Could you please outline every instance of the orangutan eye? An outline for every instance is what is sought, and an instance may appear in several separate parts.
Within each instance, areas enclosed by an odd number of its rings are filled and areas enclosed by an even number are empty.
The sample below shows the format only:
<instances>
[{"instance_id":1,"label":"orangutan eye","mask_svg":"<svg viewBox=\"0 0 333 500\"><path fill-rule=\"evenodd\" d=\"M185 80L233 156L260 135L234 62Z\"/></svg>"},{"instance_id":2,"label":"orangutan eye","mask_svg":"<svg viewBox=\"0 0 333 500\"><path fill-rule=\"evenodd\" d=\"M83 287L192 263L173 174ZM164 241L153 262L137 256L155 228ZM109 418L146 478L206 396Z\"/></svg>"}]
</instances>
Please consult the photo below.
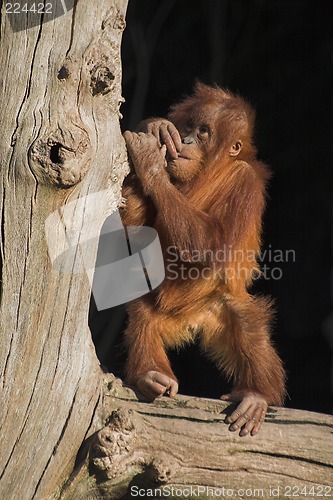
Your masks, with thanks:
<instances>
[{"instance_id":1,"label":"orangutan eye","mask_svg":"<svg viewBox=\"0 0 333 500\"><path fill-rule=\"evenodd\" d=\"M200 138L204 139L209 137L210 133L210 130L208 126L203 125L199 127L198 131Z\"/></svg>"}]
</instances>

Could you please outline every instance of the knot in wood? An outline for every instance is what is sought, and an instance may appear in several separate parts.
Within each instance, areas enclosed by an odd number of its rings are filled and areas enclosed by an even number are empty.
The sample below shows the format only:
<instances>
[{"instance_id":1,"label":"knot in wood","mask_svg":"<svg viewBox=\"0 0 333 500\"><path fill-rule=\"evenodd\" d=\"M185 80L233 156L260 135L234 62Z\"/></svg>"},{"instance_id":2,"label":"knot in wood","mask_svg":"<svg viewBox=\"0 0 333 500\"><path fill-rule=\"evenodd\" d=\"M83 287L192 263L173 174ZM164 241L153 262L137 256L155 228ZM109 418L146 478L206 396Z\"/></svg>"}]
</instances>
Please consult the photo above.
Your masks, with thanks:
<instances>
[{"instance_id":1,"label":"knot in wood","mask_svg":"<svg viewBox=\"0 0 333 500\"><path fill-rule=\"evenodd\" d=\"M90 84L92 91L93 96L100 94L104 95L110 92L112 88L112 83L115 78L115 76L110 69L106 66L101 66L97 65L90 71L91 77L91 84Z\"/></svg>"},{"instance_id":2,"label":"knot in wood","mask_svg":"<svg viewBox=\"0 0 333 500\"><path fill-rule=\"evenodd\" d=\"M120 431L126 433L133 431L135 427L133 421L133 417L134 411L130 410L119 409L112 412L110 416L107 421L107 425L110 429Z\"/></svg>"},{"instance_id":3,"label":"knot in wood","mask_svg":"<svg viewBox=\"0 0 333 500\"><path fill-rule=\"evenodd\" d=\"M161 484L169 482L172 477L174 473L174 464L168 456L164 454L160 454L159 458L154 458L152 462L148 467L150 469L150 473L154 482Z\"/></svg>"},{"instance_id":4,"label":"knot in wood","mask_svg":"<svg viewBox=\"0 0 333 500\"><path fill-rule=\"evenodd\" d=\"M90 143L87 133L82 129L67 130L60 128L44 137L42 137L36 140L29 153L29 162L32 170L40 182L47 183L63 188L72 187L82 180L88 169L90 164Z\"/></svg>"},{"instance_id":5,"label":"knot in wood","mask_svg":"<svg viewBox=\"0 0 333 500\"><path fill-rule=\"evenodd\" d=\"M117 9L115 13L115 8L113 7L112 6L106 18L102 23L102 30L113 29L122 31L125 29L126 25L125 17L123 13L118 10Z\"/></svg>"},{"instance_id":6,"label":"knot in wood","mask_svg":"<svg viewBox=\"0 0 333 500\"><path fill-rule=\"evenodd\" d=\"M60 69L57 76L59 80L64 80L68 79L68 78L70 74L69 70L64 64Z\"/></svg>"},{"instance_id":7,"label":"knot in wood","mask_svg":"<svg viewBox=\"0 0 333 500\"><path fill-rule=\"evenodd\" d=\"M105 427L98 432L96 437L96 441L91 450L91 454L92 462L98 474L110 479L115 478L125 470L130 462L135 448L136 429L133 420L134 412L130 410L115 410L110 416Z\"/></svg>"},{"instance_id":8,"label":"knot in wood","mask_svg":"<svg viewBox=\"0 0 333 500\"><path fill-rule=\"evenodd\" d=\"M118 12L112 28L123 31L125 29L126 25L126 23L124 15L120 12Z\"/></svg>"}]
</instances>

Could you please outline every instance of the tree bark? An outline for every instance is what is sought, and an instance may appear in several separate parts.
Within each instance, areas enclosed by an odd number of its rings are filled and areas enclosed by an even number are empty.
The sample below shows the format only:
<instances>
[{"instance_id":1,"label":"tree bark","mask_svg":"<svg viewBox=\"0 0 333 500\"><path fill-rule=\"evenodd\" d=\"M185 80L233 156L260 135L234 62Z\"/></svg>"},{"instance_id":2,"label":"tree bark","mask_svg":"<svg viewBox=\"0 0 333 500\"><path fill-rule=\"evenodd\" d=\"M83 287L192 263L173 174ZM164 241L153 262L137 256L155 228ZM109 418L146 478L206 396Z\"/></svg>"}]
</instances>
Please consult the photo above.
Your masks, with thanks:
<instances>
[{"instance_id":1,"label":"tree bark","mask_svg":"<svg viewBox=\"0 0 333 500\"><path fill-rule=\"evenodd\" d=\"M333 420L331 416L304 411L279 408L269 408L266 420L258 436L241 438L235 433L230 433L224 420L229 409L226 403L216 400L202 399L178 395L173 399L163 397L150 404L139 402L131 390L123 387L121 381L110 375L105 381L104 392L104 418L99 432L91 438L86 460L63 493L63 500L83 500L87 498L121 499L142 498L189 498L188 491L192 487L192 498L247 498L258 499L298 497L303 498L328 497L333 495L332 479L333 459L331 448ZM161 490L154 494L155 489Z\"/></svg>"},{"instance_id":2,"label":"tree bark","mask_svg":"<svg viewBox=\"0 0 333 500\"><path fill-rule=\"evenodd\" d=\"M37 26L27 29L27 14L21 14L22 29L13 33L3 2L1 13L1 68L0 201L2 278L0 316L1 322L0 377L1 400L0 409L0 498L47 498L58 489L72 470L78 449L88 433L100 395L101 373L92 342L87 319L90 291L90 284L82 264L80 251L75 251L63 272L52 265L48 251L60 252L61 232L66 225L66 235L74 233L78 244L90 235L97 235L104 220L120 200L121 182L127 170L127 157L119 126L119 107L121 103L121 79L120 46L127 0L79 0L67 14L45 23L41 16ZM64 216L63 206L69 206L73 217ZM59 225L46 224L50 214ZM105 193L103 197L90 195L101 192ZM94 254L98 239L90 250Z\"/></svg>"}]
</instances>

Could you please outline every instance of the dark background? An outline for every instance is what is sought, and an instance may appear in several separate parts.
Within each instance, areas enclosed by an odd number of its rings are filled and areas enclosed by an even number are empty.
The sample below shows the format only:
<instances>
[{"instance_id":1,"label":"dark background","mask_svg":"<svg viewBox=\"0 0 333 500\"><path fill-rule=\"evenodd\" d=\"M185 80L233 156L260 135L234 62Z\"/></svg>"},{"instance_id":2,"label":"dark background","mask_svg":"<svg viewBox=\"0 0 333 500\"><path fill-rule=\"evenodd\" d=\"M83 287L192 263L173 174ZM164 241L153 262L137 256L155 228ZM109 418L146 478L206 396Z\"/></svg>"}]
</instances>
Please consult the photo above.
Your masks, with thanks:
<instances>
[{"instance_id":1,"label":"dark background","mask_svg":"<svg viewBox=\"0 0 333 500\"><path fill-rule=\"evenodd\" d=\"M324 324L331 312L331 291L332 167L332 52L333 2L317 0L158 0L130 0L123 42L123 92L126 102L123 106L123 129L134 129L140 119L150 116L166 116L169 105L189 93L197 79L207 83L216 83L242 95L255 107L257 114L256 142L260 158L271 166L273 176L269 190L269 200L265 217L264 248L295 251L296 260L277 264L283 272L282 279L261 280L256 286L257 292L271 295L276 301L276 320L273 326L273 338L287 369L289 399L286 406L324 412L331 412L330 379L331 352L327 339L331 325L324 334ZM180 353L171 354L176 373L180 379L180 393L217 397L224 391L224 384L215 368L193 346ZM101 362L120 375L124 354L117 334L125 322L120 308L115 311L90 312L90 324Z\"/></svg>"}]
</instances>

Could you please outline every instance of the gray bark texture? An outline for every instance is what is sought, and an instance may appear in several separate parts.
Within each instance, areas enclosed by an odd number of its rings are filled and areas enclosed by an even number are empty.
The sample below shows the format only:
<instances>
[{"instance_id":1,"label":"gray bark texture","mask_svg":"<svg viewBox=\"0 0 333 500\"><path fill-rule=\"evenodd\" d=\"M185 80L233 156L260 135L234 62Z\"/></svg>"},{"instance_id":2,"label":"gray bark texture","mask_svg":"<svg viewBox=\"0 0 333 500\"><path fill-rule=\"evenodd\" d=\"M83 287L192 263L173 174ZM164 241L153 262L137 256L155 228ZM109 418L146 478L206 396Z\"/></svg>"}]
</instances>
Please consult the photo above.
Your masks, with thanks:
<instances>
[{"instance_id":1,"label":"gray bark texture","mask_svg":"<svg viewBox=\"0 0 333 500\"><path fill-rule=\"evenodd\" d=\"M21 31L13 32L3 2L1 13L1 66L0 202L2 275L0 317L1 324L0 375L1 402L0 407L0 499L47 498L60 487L72 469L78 449L88 433L100 397L101 375L87 321L90 293L90 283L83 269L81 252L74 250L65 263L65 272L52 265L49 248L53 248L54 255L60 254L63 245L62 230L66 227L66 236L73 234L77 244L84 241L92 226L97 235L106 217L120 200L121 183L128 168L126 151L119 126L119 108L122 101L120 44L125 22L126 0L80 0L66 14L24 30L24 13ZM55 222L46 234L46 221L52 213ZM69 206L71 216L62 212L65 206ZM104 195L90 196L101 191Z\"/></svg>"},{"instance_id":2,"label":"gray bark texture","mask_svg":"<svg viewBox=\"0 0 333 500\"><path fill-rule=\"evenodd\" d=\"M105 219L121 201L121 183L128 169L127 156L119 125L119 108L122 102L120 46L128 0L78 0L69 12L52 20L29 26L29 15L21 18L21 30L13 30L3 2L1 13L0 88L1 92L0 177L0 267L1 271L0 296L0 499L131 499L131 487L144 488L202 486L233 488L235 498L271 498L270 488L281 488L278 498L286 498L284 487L330 487L332 468L331 442L333 422L330 416L272 407L259 436L242 438L229 432L224 422L227 406L224 402L179 396L174 399L162 398L151 404L139 401L134 393L111 375L105 375L100 369L88 327L88 309L91 290L91 277L97 249L99 231ZM239 488L253 488L253 494L240 495ZM211 492L200 490L200 498L212 498ZM187 497L178 490L174 498ZM84 244L90 238L89 249Z\"/></svg>"},{"instance_id":3,"label":"gray bark texture","mask_svg":"<svg viewBox=\"0 0 333 500\"><path fill-rule=\"evenodd\" d=\"M332 480L333 465L332 446L333 417L306 411L269 407L265 423L257 436L240 438L237 433L231 433L224 421L229 410L227 404L218 400L203 399L179 395L174 399L164 397L152 403L139 402L131 390L122 386L122 382L111 375L105 380L103 395L104 417L100 423L100 430L91 438L85 461L73 477L64 497L71 500L82 500L86 498L124 499L139 498L189 498L189 487L192 487L192 498L244 498L260 499L297 497L308 499L333 495Z\"/></svg>"}]
</instances>

